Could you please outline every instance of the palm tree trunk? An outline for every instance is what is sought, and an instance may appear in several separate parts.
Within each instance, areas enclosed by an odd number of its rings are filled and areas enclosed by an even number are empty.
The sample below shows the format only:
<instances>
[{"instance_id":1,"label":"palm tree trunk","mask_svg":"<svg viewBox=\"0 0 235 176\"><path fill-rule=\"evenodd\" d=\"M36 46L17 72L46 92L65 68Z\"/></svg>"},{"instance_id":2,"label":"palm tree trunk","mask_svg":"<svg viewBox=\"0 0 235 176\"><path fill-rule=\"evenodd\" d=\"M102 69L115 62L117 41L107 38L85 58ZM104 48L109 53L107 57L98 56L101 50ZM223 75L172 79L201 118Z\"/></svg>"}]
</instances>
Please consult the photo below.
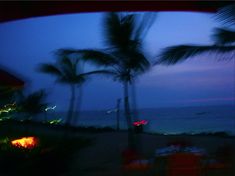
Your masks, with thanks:
<instances>
[{"instance_id":1,"label":"palm tree trunk","mask_svg":"<svg viewBox=\"0 0 235 176\"><path fill-rule=\"evenodd\" d=\"M136 84L135 80L132 80L131 89L132 87L132 105L134 118L133 119L134 121L138 121L140 120L139 118L139 114L137 102L136 90L136 86L135 82ZM142 153L143 152L142 149L142 136L140 134L136 133L135 137L136 151L137 149L138 153Z\"/></svg>"},{"instance_id":2,"label":"palm tree trunk","mask_svg":"<svg viewBox=\"0 0 235 176\"><path fill-rule=\"evenodd\" d=\"M117 123L116 130L119 131L120 129L120 105L121 99L119 99L121 98L117 99L116 112L116 117Z\"/></svg>"},{"instance_id":3,"label":"palm tree trunk","mask_svg":"<svg viewBox=\"0 0 235 176\"><path fill-rule=\"evenodd\" d=\"M81 85L79 88L79 89L77 97L76 107L75 112L75 114L73 118L74 118L73 121L74 124L77 124L78 120L80 116L81 111L82 99L83 95L82 97L83 93L83 90Z\"/></svg>"},{"instance_id":4,"label":"palm tree trunk","mask_svg":"<svg viewBox=\"0 0 235 176\"><path fill-rule=\"evenodd\" d=\"M131 89L132 87L132 105L133 119L134 121L138 121L139 120L137 103L136 92L136 87L135 80L132 80Z\"/></svg>"},{"instance_id":5,"label":"palm tree trunk","mask_svg":"<svg viewBox=\"0 0 235 176\"><path fill-rule=\"evenodd\" d=\"M71 125L71 121L73 117L74 106L75 98L75 85L71 85L71 95L69 107L67 116L66 125L68 127L72 126Z\"/></svg>"},{"instance_id":6,"label":"palm tree trunk","mask_svg":"<svg viewBox=\"0 0 235 176\"><path fill-rule=\"evenodd\" d=\"M124 81L123 85L124 83L124 110L126 119L128 128L128 147L132 149L134 148L134 135L132 125L132 121L130 113L129 97L128 88L128 82L126 81Z\"/></svg>"}]
</instances>

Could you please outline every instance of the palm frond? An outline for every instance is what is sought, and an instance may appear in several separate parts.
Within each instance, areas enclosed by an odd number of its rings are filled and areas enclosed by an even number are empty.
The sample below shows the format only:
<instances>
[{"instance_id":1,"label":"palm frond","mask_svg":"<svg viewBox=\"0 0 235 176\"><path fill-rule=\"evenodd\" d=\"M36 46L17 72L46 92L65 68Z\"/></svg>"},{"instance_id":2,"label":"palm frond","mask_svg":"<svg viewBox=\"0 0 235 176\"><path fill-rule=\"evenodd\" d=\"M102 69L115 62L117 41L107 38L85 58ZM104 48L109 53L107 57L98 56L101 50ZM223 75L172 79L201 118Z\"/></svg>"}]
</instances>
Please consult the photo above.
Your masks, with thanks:
<instances>
[{"instance_id":1,"label":"palm frond","mask_svg":"<svg viewBox=\"0 0 235 176\"><path fill-rule=\"evenodd\" d=\"M216 19L220 20L223 24L235 25L235 4L231 4L231 5L226 6L222 8L218 11L216 15Z\"/></svg>"},{"instance_id":2,"label":"palm frond","mask_svg":"<svg viewBox=\"0 0 235 176\"><path fill-rule=\"evenodd\" d=\"M82 60L90 62L98 66L109 66L117 63L117 59L109 53L106 52L101 50L89 49L83 49L79 50L71 49L61 49L57 50L57 55L58 55L62 57L67 57L68 55L75 54L79 55Z\"/></svg>"},{"instance_id":3,"label":"palm frond","mask_svg":"<svg viewBox=\"0 0 235 176\"><path fill-rule=\"evenodd\" d=\"M136 28L135 37L134 36L135 40L139 39L137 40L142 40L146 35L148 31L154 23L156 18L156 14L155 12L153 13L147 12L149 13L144 13L142 16L142 18L140 22L139 21L139 25L136 24Z\"/></svg>"},{"instance_id":4,"label":"palm frond","mask_svg":"<svg viewBox=\"0 0 235 176\"><path fill-rule=\"evenodd\" d=\"M77 50L75 49L70 48L67 48L63 49L59 49L55 51L55 55L58 56L62 57L66 57L72 54L75 54Z\"/></svg>"},{"instance_id":5,"label":"palm frond","mask_svg":"<svg viewBox=\"0 0 235 176\"><path fill-rule=\"evenodd\" d=\"M130 51L128 54L129 59L127 59L127 63L126 64L128 68L133 69L133 71L138 72L144 72L149 69L151 64L150 63L143 53L142 52L137 50L137 52L135 49L134 51Z\"/></svg>"},{"instance_id":6,"label":"palm frond","mask_svg":"<svg viewBox=\"0 0 235 176\"><path fill-rule=\"evenodd\" d=\"M40 90L35 92L34 92L26 96L22 97L22 98L19 103L20 111L26 112L30 114L37 114L43 112L47 105L48 105L45 101L45 99L47 95L44 90Z\"/></svg>"},{"instance_id":7,"label":"palm frond","mask_svg":"<svg viewBox=\"0 0 235 176\"><path fill-rule=\"evenodd\" d=\"M108 46L115 46L115 45L120 42L116 42L120 40L119 39L118 36L122 35L120 33L121 28L119 27L121 26L120 15L116 14L118 13L111 12L111 13L106 14L104 21L104 28L105 36L107 37L105 41Z\"/></svg>"},{"instance_id":8,"label":"palm frond","mask_svg":"<svg viewBox=\"0 0 235 176\"><path fill-rule=\"evenodd\" d=\"M56 55L60 57L68 57L72 59L71 57L77 58L81 59L86 62L89 62L97 66L107 66L112 70L100 70L87 73L75 74L77 79L73 78L72 81L79 81L81 78L81 76L86 76L96 74L100 74L113 75L113 77L122 80L130 80L131 74L129 73L136 74L142 73L150 68L150 64L142 51L142 38L153 23L153 18L147 20L148 14L143 16L140 26L136 14L125 14L112 12L106 14L104 22L105 35L106 39L107 49L103 50L89 49L84 49L80 50L68 48L62 49L57 50ZM64 76L58 81L65 82L71 81L71 80Z\"/></svg>"},{"instance_id":9,"label":"palm frond","mask_svg":"<svg viewBox=\"0 0 235 176\"><path fill-rule=\"evenodd\" d=\"M87 50L78 50L77 52L81 54L81 57L85 60L83 61L87 61L97 65L98 66L110 66L117 63L117 58L115 58L112 54L99 50L85 49Z\"/></svg>"},{"instance_id":10,"label":"palm frond","mask_svg":"<svg viewBox=\"0 0 235 176\"><path fill-rule=\"evenodd\" d=\"M61 84L76 84L77 82L77 80L76 75L71 77L70 78L67 74L67 76L64 76L57 78L56 82L60 83Z\"/></svg>"},{"instance_id":11,"label":"palm frond","mask_svg":"<svg viewBox=\"0 0 235 176\"><path fill-rule=\"evenodd\" d=\"M77 64L76 62L72 62L72 59L69 58L65 56L65 57L60 58L59 62L58 63L58 64L60 67L62 71L64 76L71 77L75 76L76 74L76 70Z\"/></svg>"},{"instance_id":12,"label":"palm frond","mask_svg":"<svg viewBox=\"0 0 235 176\"><path fill-rule=\"evenodd\" d=\"M164 49L163 49L159 56L157 57L159 58L155 64L161 64L172 65L185 60L196 55L198 55L204 53L209 53L211 52L217 54L223 54L228 52L235 51L235 46L205 46L185 45L181 45L179 46L168 47Z\"/></svg>"},{"instance_id":13,"label":"palm frond","mask_svg":"<svg viewBox=\"0 0 235 176\"><path fill-rule=\"evenodd\" d=\"M222 45L228 44L235 43L235 31L229 30L228 29L216 28L214 33L213 37L216 43Z\"/></svg>"},{"instance_id":14,"label":"palm frond","mask_svg":"<svg viewBox=\"0 0 235 176\"><path fill-rule=\"evenodd\" d=\"M71 69L71 67L72 69L74 65L72 61L69 57L65 56L61 58L60 58L58 63L66 67Z\"/></svg>"},{"instance_id":15,"label":"palm frond","mask_svg":"<svg viewBox=\"0 0 235 176\"><path fill-rule=\"evenodd\" d=\"M49 74L54 75L59 77L62 76L62 73L59 68L58 68L54 65L53 64L49 64L45 63L46 64L40 64L38 68L38 72L39 70L40 72Z\"/></svg>"},{"instance_id":16,"label":"palm frond","mask_svg":"<svg viewBox=\"0 0 235 176\"><path fill-rule=\"evenodd\" d=\"M95 70L97 71L92 71L80 74L80 76L84 76L85 78L85 76L94 75L101 75L112 76L117 75L115 74L117 73L112 70Z\"/></svg>"},{"instance_id":17,"label":"palm frond","mask_svg":"<svg viewBox=\"0 0 235 176\"><path fill-rule=\"evenodd\" d=\"M80 85L86 81L87 81L89 77L93 75L97 76L98 75L112 77L117 74L114 71L110 70L95 70L97 71L92 71L79 74L72 77L62 77L56 81L60 82L58 83L67 84L75 84Z\"/></svg>"},{"instance_id":18,"label":"palm frond","mask_svg":"<svg viewBox=\"0 0 235 176\"><path fill-rule=\"evenodd\" d=\"M120 49L124 50L129 47L133 39L133 34L135 27L135 16L133 15L128 15L122 16L121 14L115 13L108 13L106 16L104 26L106 39L105 43L113 49Z\"/></svg>"}]
</instances>

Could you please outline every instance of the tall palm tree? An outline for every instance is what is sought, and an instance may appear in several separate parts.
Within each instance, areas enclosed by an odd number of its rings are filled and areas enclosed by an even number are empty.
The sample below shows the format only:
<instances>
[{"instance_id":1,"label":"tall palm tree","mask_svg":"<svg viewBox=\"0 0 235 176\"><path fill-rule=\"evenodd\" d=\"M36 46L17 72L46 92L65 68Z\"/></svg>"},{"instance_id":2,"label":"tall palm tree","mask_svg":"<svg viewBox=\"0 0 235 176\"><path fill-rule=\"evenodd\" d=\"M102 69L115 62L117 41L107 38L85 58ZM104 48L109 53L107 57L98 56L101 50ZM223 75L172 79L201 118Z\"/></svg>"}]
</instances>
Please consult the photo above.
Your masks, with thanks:
<instances>
[{"instance_id":1,"label":"tall palm tree","mask_svg":"<svg viewBox=\"0 0 235 176\"><path fill-rule=\"evenodd\" d=\"M181 45L168 47L162 50L162 51L159 56L159 60L155 63L158 64L165 64L170 65L175 64L179 62L181 62L189 58L200 54L207 53L213 53L217 55L219 59L234 59L235 55L234 56L235 48L235 4L234 4L227 6L220 9L217 13L215 17L219 20L224 24L229 25L229 28L216 28L212 36L214 43L213 45Z\"/></svg>"},{"instance_id":2,"label":"tall palm tree","mask_svg":"<svg viewBox=\"0 0 235 176\"><path fill-rule=\"evenodd\" d=\"M154 14L144 14L143 16L139 16L134 14L108 13L105 17L104 23L105 41L106 49L84 49L80 50L74 49L62 49L58 50L58 54L62 56L74 55L75 54L82 57L86 61L90 61L90 62L99 66L108 66L107 71L112 75L114 79L122 83L124 92L124 108L128 129L128 139L129 147L134 147L134 139L132 127L132 118L130 113L129 94L129 87L137 76L147 71L150 67L150 63L146 57L143 48L143 39L154 20Z\"/></svg>"},{"instance_id":3,"label":"tall palm tree","mask_svg":"<svg viewBox=\"0 0 235 176\"><path fill-rule=\"evenodd\" d=\"M105 70L89 71L91 72L82 73L78 68L78 63L80 62L79 58L72 59L68 57L59 57L56 62L57 63L45 63L40 65L38 70L41 72L52 75L56 77L56 82L67 85L70 87L71 95L69 105L69 107L66 120L66 126L71 126L71 123L73 119L73 114L75 105L76 87L77 86L81 86L87 79L89 75L98 74L105 74L106 72Z\"/></svg>"}]
</instances>

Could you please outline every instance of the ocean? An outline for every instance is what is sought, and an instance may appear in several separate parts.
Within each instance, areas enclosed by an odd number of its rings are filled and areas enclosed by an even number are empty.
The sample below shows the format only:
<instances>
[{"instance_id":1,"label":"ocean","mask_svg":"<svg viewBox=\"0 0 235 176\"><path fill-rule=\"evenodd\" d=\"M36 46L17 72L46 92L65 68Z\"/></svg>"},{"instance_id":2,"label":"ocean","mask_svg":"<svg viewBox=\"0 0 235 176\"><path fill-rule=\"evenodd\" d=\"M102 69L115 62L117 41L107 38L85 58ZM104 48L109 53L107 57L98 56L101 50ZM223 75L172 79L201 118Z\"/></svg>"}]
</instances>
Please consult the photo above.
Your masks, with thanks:
<instances>
[{"instance_id":1,"label":"ocean","mask_svg":"<svg viewBox=\"0 0 235 176\"><path fill-rule=\"evenodd\" d=\"M157 133L171 134L188 133L199 133L206 132L204 133L217 132L226 132L230 134L235 135L235 106L206 106L204 107L197 107L165 108L143 109L138 110L137 115L132 114L133 118L141 120L146 120L149 122L144 127L144 131L148 132ZM116 128L117 121L116 118L116 112L109 113L105 110L98 111L82 111L79 116L73 123L73 124L81 126L109 127ZM66 117L66 113L58 112L54 111L47 114L48 120L53 119L65 119L62 117ZM120 129L127 129L126 121L124 117L123 110L120 113Z\"/></svg>"}]
</instances>

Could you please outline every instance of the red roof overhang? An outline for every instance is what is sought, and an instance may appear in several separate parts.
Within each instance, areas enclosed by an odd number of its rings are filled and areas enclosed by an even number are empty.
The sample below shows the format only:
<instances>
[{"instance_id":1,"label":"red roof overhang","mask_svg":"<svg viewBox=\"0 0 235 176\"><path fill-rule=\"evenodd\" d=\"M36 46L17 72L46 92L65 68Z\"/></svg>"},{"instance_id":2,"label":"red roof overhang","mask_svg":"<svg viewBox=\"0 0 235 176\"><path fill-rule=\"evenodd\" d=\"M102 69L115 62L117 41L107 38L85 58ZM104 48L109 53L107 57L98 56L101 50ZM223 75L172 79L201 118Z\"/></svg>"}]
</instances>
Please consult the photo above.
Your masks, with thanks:
<instances>
[{"instance_id":1,"label":"red roof overhang","mask_svg":"<svg viewBox=\"0 0 235 176\"><path fill-rule=\"evenodd\" d=\"M20 88L24 86L24 81L12 74L2 69L0 69L0 87L7 87L16 88Z\"/></svg>"},{"instance_id":2,"label":"red roof overhang","mask_svg":"<svg viewBox=\"0 0 235 176\"><path fill-rule=\"evenodd\" d=\"M84 12L94 12L117 11L184 11L205 12L209 12L214 13L220 8L226 5L234 3L230 1L198 1L194 0L190 1L116 1L108 0L106 1L55 1L57 2L49 1L37 1L31 2L27 1L21 2L9 2L11 1L0 2L0 22L5 22L14 20L34 17L54 15L60 14L64 14Z\"/></svg>"}]
</instances>

